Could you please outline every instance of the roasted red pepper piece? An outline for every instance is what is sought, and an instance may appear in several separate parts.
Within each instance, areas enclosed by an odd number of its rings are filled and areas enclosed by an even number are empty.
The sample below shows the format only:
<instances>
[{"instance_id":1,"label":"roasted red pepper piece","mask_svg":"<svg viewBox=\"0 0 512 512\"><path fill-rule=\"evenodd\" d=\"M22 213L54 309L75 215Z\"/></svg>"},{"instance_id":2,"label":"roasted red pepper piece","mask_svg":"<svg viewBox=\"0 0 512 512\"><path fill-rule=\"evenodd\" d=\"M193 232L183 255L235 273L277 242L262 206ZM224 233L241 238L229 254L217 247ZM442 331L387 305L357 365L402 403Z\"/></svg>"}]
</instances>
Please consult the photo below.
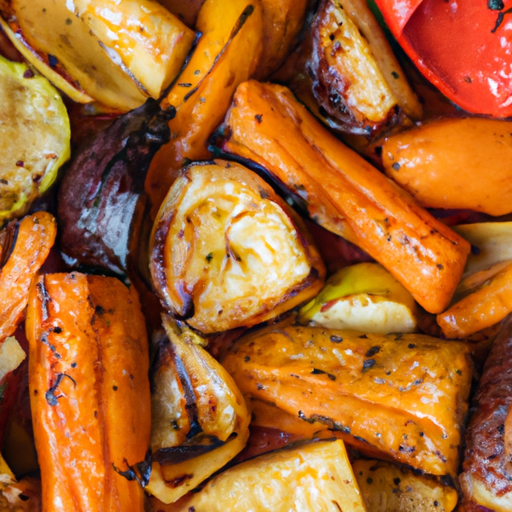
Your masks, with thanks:
<instances>
[{"instance_id":1,"label":"roasted red pepper piece","mask_svg":"<svg viewBox=\"0 0 512 512\"><path fill-rule=\"evenodd\" d=\"M459 2L455 0L375 0L389 28L399 43L423 74L452 101L469 112L505 117L512 115L512 89L511 72L512 60L511 43L508 35L508 25L512 20L512 0L471 1Z\"/></svg>"}]
</instances>

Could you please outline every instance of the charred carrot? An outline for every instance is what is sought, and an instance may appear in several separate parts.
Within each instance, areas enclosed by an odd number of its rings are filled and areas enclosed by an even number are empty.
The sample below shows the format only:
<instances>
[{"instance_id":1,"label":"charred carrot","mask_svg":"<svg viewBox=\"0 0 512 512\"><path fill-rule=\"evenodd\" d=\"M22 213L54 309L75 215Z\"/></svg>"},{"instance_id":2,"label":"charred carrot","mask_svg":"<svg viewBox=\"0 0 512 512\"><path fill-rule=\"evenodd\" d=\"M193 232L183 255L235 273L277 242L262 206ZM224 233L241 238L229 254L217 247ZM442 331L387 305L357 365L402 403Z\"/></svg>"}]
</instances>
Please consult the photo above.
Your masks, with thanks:
<instances>
[{"instance_id":1,"label":"charred carrot","mask_svg":"<svg viewBox=\"0 0 512 512\"><path fill-rule=\"evenodd\" d=\"M36 445L41 470L43 510L50 512L143 511L143 491L130 467L144 460L150 437L150 403L148 369L148 347L144 321L136 293L115 279L73 273L41 276L31 290L26 328L30 347L29 384Z\"/></svg>"},{"instance_id":2,"label":"charred carrot","mask_svg":"<svg viewBox=\"0 0 512 512\"><path fill-rule=\"evenodd\" d=\"M372 166L340 142L318 123L306 109L296 101L291 92L286 87L249 81L239 86L227 115L223 129L225 137L221 144L223 150L254 161L266 169L306 201L310 215L326 228L356 243L389 270L412 294L428 312L439 313L447 306L459 281L471 246L418 205L410 196L394 185Z\"/></svg>"},{"instance_id":3,"label":"charred carrot","mask_svg":"<svg viewBox=\"0 0 512 512\"><path fill-rule=\"evenodd\" d=\"M57 227L55 219L51 214L41 211L25 217L20 221L15 221L9 224L5 231L2 246L2 261L5 262L0 270L0 341L14 333L21 319L28 301L29 289L39 270L45 261L55 240Z\"/></svg>"}]
</instances>

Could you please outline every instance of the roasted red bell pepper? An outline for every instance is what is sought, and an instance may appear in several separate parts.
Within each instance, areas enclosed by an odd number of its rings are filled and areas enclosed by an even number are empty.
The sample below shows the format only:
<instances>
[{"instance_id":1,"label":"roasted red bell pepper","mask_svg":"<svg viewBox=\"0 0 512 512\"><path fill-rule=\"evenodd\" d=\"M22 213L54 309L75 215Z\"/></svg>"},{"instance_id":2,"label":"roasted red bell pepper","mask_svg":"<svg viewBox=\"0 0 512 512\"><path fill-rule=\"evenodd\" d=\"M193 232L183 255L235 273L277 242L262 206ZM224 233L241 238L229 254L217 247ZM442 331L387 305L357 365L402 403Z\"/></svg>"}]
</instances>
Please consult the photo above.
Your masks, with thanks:
<instances>
[{"instance_id":1,"label":"roasted red bell pepper","mask_svg":"<svg viewBox=\"0 0 512 512\"><path fill-rule=\"evenodd\" d=\"M423 74L448 98L467 111L499 117L512 116L512 42L509 35L512 25L512 0L375 0L389 28L399 43Z\"/></svg>"}]
</instances>

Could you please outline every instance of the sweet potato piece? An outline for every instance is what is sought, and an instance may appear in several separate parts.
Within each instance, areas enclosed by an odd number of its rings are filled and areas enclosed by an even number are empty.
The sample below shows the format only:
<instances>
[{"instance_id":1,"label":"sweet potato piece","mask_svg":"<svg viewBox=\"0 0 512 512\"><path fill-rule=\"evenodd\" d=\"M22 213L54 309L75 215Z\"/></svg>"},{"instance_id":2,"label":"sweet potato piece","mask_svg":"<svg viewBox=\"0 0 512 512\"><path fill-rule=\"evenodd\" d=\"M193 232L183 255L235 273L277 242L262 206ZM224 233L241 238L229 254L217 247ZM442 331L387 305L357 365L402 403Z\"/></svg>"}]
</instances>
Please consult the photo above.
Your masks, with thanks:
<instances>
[{"instance_id":1,"label":"sweet potato piece","mask_svg":"<svg viewBox=\"0 0 512 512\"><path fill-rule=\"evenodd\" d=\"M208 159L211 155L206 146L208 139L215 128L221 121L237 85L249 78L254 71L261 53L262 15L260 3L249 0L233 0L229 2L222 0L206 0L199 13L197 29L202 35L190 60L163 104L163 109L169 104L177 109L176 117L169 124L172 133L171 142L161 148L152 162L146 182L146 189L156 212L169 188L177 176L179 169L188 161Z\"/></svg>"},{"instance_id":2,"label":"sweet potato piece","mask_svg":"<svg viewBox=\"0 0 512 512\"><path fill-rule=\"evenodd\" d=\"M385 462L377 460L364 460L360 459L355 461L352 466L368 512L451 512L457 504L458 497L455 489L447 486L434 479L413 472L408 468L404 468Z\"/></svg>"},{"instance_id":3,"label":"sweet potato piece","mask_svg":"<svg viewBox=\"0 0 512 512\"><path fill-rule=\"evenodd\" d=\"M366 512L343 442L328 441L308 443L298 447L282 449L244 462L218 475L201 490L183 503L175 512L223 512L237 510L263 512L271 510L275 512L286 512L298 510L312 512L337 512L341 511Z\"/></svg>"},{"instance_id":4,"label":"sweet potato piece","mask_svg":"<svg viewBox=\"0 0 512 512\"><path fill-rule=\"evenodd\" d=\"M20 221L13 221L6 229L2 246L2 259L5 263L0 270L0 341L13 334L22 318L28 300L29 290L39 270L45 261L55 241L57 226L54 218L51 214L41 211L25 217Z\"/></svg>"},{"instance_id":5,"label":"sweet potato piece","mask_svg":"<svg viewBox=\"0 0 512 512\"><path fill-rule=\"evenodd\" d=\"M174 502L212 475L238 454L244 447L249 436L250 416L243 397L230 376L219 363L210 356L201 346L205 342L192 331L165 315L163 321L168 338L160 347L153 377L151 450L153 462L151 476L146 490L165 503Z\"/></svg>"},{"instance_id":6,"label":"sweet potato piece","mask_svg":"<svg viewBox=\"0 0 512 512\"><path fill-rule=\"evenodd\" d=\"M267 328L244 336L235 342L222 363L232 375L242 393L270 403L305 420L326 423L329 427L347 434L346 443L352 438L413 467L434 475L456 474L459 456L458 452L472 376L472 369L467 346L461 343L447 343L427 336L411 334L384 336L321 328L276 326Z\"/></svg>"},{"instance_id":7,"label":"sweet potato piece","mask_svg":"<svg viewBox=\"0 0 512 512\"><path fill-rule=\"evenodd\" d=\"M150 267L154 288L166 308L187 321L193 327L205 333L218 332L242 326L251 326L272 318L315 296L322 287L325 268L300 219L259 176L238 164L218 160L213 163L191 164L171 188L156 218L150 243Z\"/></svg>"},{"instance_id":8,"label":"sweet potato piece","mask_svg":"<svg viewBox=\"0 0 512 512\"><path fill-rule=\"evenodd\" d=\"M43 508L47 511L143 511L143 492L129 467L144 460L150 437L150 403L148 369L149 364L147 335L136 292L115 279L72 273L41 276L31 291L26 327L30 348L30 393L35 439L41 471ZM128 472L123 476L117 472Z\"/></svg>"},{"instance_id":9,"label":"sweet potato piece","mask_svg":"<svg viewBox=\"0 0 512 512\"><path fill-rule=\"evenodd\" d=\"M476 280L481 275L483 280L473 291L445 311L437 317L437 322L447 338L464 338L474 333L498 323L512 311L512 262L504 262L495 266L488 272L483 271L472 276L468 279Z\"/></svg>"},{"instance_id":10,"label":"sweet potato piece","mask_svg":"<svg viewBox=\"0 0 512 512\"><path fill-rule=\"evenodd\" d=\"M470 245L423 209L407 194L395 186L373 167L325 130L285 87L249 81L239 86L227 115L223 129L226 135L221 144L223 150L254 161L262 166L305 200L311 217L324 227L356 243L390 271L428 312L439 313L448 305L463 271Z\"/></svg>"},{"instance_id":11,"label":"sweet potato piece","mask_svg":"<svg viewBox=\"0 0 512 512\"><path fill-rule=\"evenodd\" d=\"M387 138L382 147L382 159L386 174L413 195L422 204L427 207L452 209L470 209L496 216L507 214L512 211L512 150L511 125L509 121L474 118L448 118L430 122Z\"/></svg>"},{"instance_id":12,"label":"sweet potato piece","mask_svg":"<svg viewBox=\"0 0 512 512\"><path fill-rule=\"evenodd\" d=\"M509 419L512 401L512 315L503 324L502 328L492 347L491 352L485 364L474 401L474 411L469 423L466 438L466 452L463 467L464 471L459 478L465 500L468 505L476 505L469 510L481 510L485 507L496 512L509 512L512 508L512 464L507 448L507 441L511 435Z\"/></svg>"}]
</instances>

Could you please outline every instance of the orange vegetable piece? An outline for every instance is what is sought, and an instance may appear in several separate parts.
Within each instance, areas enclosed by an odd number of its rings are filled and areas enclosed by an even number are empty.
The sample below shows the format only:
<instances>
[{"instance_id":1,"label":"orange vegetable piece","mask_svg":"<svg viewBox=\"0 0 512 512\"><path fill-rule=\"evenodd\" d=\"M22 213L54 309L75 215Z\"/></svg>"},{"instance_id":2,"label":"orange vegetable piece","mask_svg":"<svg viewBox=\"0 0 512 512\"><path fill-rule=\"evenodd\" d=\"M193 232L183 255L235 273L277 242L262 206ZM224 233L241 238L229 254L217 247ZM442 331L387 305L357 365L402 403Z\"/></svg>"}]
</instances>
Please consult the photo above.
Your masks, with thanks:
<instances>
[{"instance_id":1,"label":"orange vegetable piece","mask_svg":"<svg viewBox=\"0 0 512 512\"><path fill-rule=\"evenodd\" d=\"M512 261L508 265L498 264L497 269L501 269L478 286L476 290L457 302L444 312L437 316L437 322L447 338L464 338L476 332L496 324L505 318L512 310ZM487 274L483 270L482 275Z\"/></svg>"},{"instance_id":2,"label":"orange vegetable piece","mask_svg":"<svg viewBox=\"0 0 512 512\"><path fill-rule=\"evenodd\" d=\"M39 278L31 290L26 326L30 349L29 362L29 384L36 448L41 469L43 511L54 512L143 511L144 492L137 481L128 479L115 471L128 471L128 467L144 460L149 445L150 427L150 409L148 341L138 298L133 287L129 289L116 279L72 273L46 275Z\"/></svg>"},{"instance_id":3,"label":"orange vegetable piece","mask_svg":"<svg viewBox=\"0 0 512 512\"><path fill-rule=\"evenodd\" d=\"M2 260L8 259L0 270L0 341L13 334L21 320L28 301L29 289L39 270L45 261L55 240L57 228L56 221L51 214L41 211L25 217L20 221L15 221L9 224L2 245Z\"/></svg>"},{"instance_id":4,"label":"orange vegetable piece","mask_svg":"<svg viewBox=\"0 0 512 512\"><path fill-rule=\"evenodd\" d=\"M512 125L509 121L474 118L447 118L430 122L387 138L382 147L382 159L386 174L418 199L420 203L427 207L453 209L470 209L498 216L512 212Z\"/></svg>"},{"instance_id":5,"label":"orange vegetable piece","mask_svg":"<svg viewBox=\"0 0 512 512\"><path fill-rule=\"evenodd\" d=\"M262 21L262 13L260 4L246 0L233 0L229 2L222 0L206 0L199 13L196 28L202 35L192 56L186 67L169 93L162 106L164 109L169 105L176 107L176 116L169 124L171 131L171 141L160 149L153 159L146 180L146 189L156 212L182 166L189 160L204 160L212 157L207 148L208 138L222 119L237 85L249 78L254 71L261 53Z\"/></svg>"},{"instance_id":6,"label":"orange vegetable piece","mask_svg":"<svg viewBox=\"0 0 512 512\"><path fill-rule=\"evenodd\" d=\"M372 166L333 136L296 100L288 89L282 86L249 81L239 86L225 120L224 131L226 137L221 147L226 151L254 161L266 169L306 201L310 216L325 228L354 242L389 270L411 293L428 312L439 313L448 305L458 283L470 250L470 244L434 218L414 201L410 196L394 185Z\"/></svg>"}]
</instances>

